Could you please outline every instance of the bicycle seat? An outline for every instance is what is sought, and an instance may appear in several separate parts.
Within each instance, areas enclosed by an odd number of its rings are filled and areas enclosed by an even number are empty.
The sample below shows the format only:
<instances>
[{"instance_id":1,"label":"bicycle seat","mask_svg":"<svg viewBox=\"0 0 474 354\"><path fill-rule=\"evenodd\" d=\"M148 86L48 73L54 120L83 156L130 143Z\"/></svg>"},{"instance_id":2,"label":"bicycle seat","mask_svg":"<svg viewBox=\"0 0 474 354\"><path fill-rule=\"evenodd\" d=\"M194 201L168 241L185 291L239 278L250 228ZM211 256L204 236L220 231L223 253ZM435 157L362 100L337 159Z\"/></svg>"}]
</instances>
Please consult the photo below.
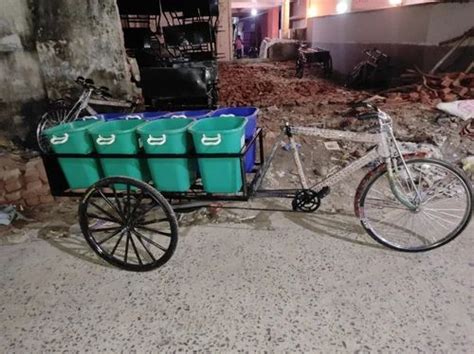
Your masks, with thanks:
<instances>
[{"instance_id":1,"label":"bicycle seat","mask_svg":"<svg viewBox=\"0 0 474 354\"><path fill-rule=\"evenodd\" d=\"M105 97L112 97L112 96L108 87L102 86L96 90L96 93Z\"/></svg>"},{"instance_id":2,"label":"bicycle seat","mask_svg":"<svg viewBox=\"0 0 474 354\"><path fill-rule=\"evenodd\" d=\"M94 85L94 81L91 79L86 79L85 82L86 85L90 87L93 87Z\"/></svg>"}]
</instances>

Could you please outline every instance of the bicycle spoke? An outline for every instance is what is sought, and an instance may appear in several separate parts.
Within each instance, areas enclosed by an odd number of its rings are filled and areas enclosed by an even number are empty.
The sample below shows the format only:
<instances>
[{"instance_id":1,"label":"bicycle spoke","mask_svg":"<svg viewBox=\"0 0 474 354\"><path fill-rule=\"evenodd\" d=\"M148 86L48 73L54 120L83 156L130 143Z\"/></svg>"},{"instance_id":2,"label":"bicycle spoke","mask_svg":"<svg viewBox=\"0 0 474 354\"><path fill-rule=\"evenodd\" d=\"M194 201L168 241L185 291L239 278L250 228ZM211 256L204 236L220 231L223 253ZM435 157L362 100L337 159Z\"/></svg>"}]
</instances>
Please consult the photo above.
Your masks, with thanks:
<instances>
[{"instance_id":1,"label":"bicycle spoke","mask_svg":"<svg viewBox=\"0 0 474 354\"><path fill-rule=\"evenodd\" d=\"M105 214L111 219L115 222L119 224L122 224L122 220L117 219L115 216L108 212L96 203L91 201L90 204Z\"/></svg>"},{"instance_id":2,"label":"bicycle spoke","mask_svg":"<svg viewBox=\"0 0 474 354\"><path fill-rule=\"evenodd\" d=\"M167 251L167 249L157 243L149 238L145 236L141 233L135 229L132 232L138 237L143 239L162 251L165 252Z\"/></svg>"},{"instance_id":3,"label":"bicycle spoke","mask_svg":"<svg viewBox=\"0 0 474 354\"><path fill-rule=\"evenodd\" d=\"M136 223L139 225L146 225L157 224L163 222L168 221L168 218L162 218L160 219L150 220Z\"/></svg>"},{"instance_id":4,"label":"bicycle spoke","mask_svg":"<svg viewBox=\"0 0 474 354\"><path fill-rule=\"evenodd\" d=\"M133 219L135 216L138 206L142 204L141 203L143 199L143 195L139 193L138 198L135 199L135 203L132 211L131 212L130 218Z\"/></svg>"},{"instance_id":5,"label":"bicycle spoke","mask_svg":"<svg viewBox=\"0 0 474 354\"><path fill-rule=\"evenodd\" d=\"M386 172L377 176L369 186L360 203L361 211L364 218L362 224L376 240L380 240L385 244L398 249L410 251L422 251L437 247L455 238L469 220L471 207L470 194L466 182L454 169L444 163L426 159L422 159L415 161L407 161L408 170L413 179L414 186L408 185L409 179L402 178L403 171L395 181L396 186L404 193L409 190L407 197L412 198L413 187L421 202L415 210L406 209L391 198L390 180Z\"/></svg>"},{"instance_id":6,"label":"bicycle spoke","mask_svg":"<svg viewBox=\"0 0 474 354\"><path fill-rule=\"evenodd\" d=\"M111 188L113 192L116 203L119 210L123 215L123 211L122 206L120 200L120 198L118 197L116 189L114 185L112 185Z\"/></svg>"},{"instance_id":7,"label":"bicycle spoke","mask_svg":"<svg viewBox=\"0 0 474 354\"><path fill-rule=\"evenodd\" d=\"M111 235L100 241L98 241L98 244L101 245L106 242L108 241L117 235L122 232L123 234L124 229L122 229L124 228L120 229L116 232Z\"/></svg>"},{"instance_id":8,"label":"bicycle spoke","mask_svg":"<svg viewBox=\"0 0 474 354\"><path fill-rule=\"evenodd\" d=\"M126 233L127 234L126 238L125 253L124 258L124 262L127 263L128 253L130 238L130 232L128 229Z\"/></svg>"},{"instance_id":9,"label":"bicycle spoke","mask_svg":"<svg viewBox=\"0 0 474 354\"><path fill-rule=\"evenodd\" d=\"M115 227L109 227L98 229L90 228L91 232L95 233L96 232L105 232L112 231L123 228L121 226L117 226Z\"/></svg>"},{"instance_id":10,"label":"bicycle spoke","mask_svg":"<svg viewBox=\"0 0 474 354\"><path fill-rule=\"evenodd\" d=\"M165 232L152 228L144 226L137 225L136 228L142 229L150 232L159 234L164 236L171 237L171 232Z\"/></svg>"},{"instance_id":11,"label":"bicycle spoke","mask_svg":"<svg viewBox=\"0 0 474 354\"><path fill-rule=\"evenodd\" d=\"M122 224L113 219L100 216L97 215L92 213L88 213L86 214L88 218L101 220L115 223Z\"/></svg>"},{"instance_id":12,"label":"bicycle spoke","mask_svg":"<svg viewBox=\"0 0 474 354\"><path fill-rule=\"evenodd\" d=\"M143 265L143 263L140 256L134 241L131 232L130 234L130 241L132 245L132 247L137 257L138 261L140 265Z\"/></svg>"},{"instance_id":13,"label":"bicycle spoke","mask_svg":"<svg viewBox=\"0 0 474 354\"><path fill-rule=\"evenodd\" d=\"M119 245L125 233L123 232L122 232L117 242L111 252L110 255L113 256Z\"/></svg>"},{"instance_id":14,"label":"bicycle spoke","mask_svg":"<svg viewBox=\"0 0 474 354\"><path fill-rule=\"evenodd\" d=\"M95 190L99 193L102 198L110 207L111 208L117 213L122 220L126 220L125 219L122 214L117 208L105 195L100 188L95 188Z\"/></svg>"},{"instance_id":15,"label":"bicycle spoke","mask_svg":"<svg viewBox=\"0 0 474 354\"><path fill-rule=\"evenodd\" d=\"M152 262L156 262L156 260L152 253L151 252L146 246L143 241L140 237L136 236L136 234L132 231L135 235L141 244L142 246L151 258L154 261Z\"/></svg>"}]
</instances>

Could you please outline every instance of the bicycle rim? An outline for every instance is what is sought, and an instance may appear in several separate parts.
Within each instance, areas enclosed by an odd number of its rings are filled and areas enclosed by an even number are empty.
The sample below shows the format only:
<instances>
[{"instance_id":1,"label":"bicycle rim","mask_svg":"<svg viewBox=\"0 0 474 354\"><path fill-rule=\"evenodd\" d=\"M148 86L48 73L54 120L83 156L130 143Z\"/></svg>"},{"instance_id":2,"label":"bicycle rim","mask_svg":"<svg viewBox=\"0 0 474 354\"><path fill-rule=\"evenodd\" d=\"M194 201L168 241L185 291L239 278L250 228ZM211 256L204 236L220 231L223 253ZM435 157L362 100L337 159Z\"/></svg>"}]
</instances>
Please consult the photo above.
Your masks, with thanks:
<instances>
[{"instance_id":1,"label":"bicycle rim","mask_svg":"<svg viewBox=\"0 0 474 354\"><path fill-rule=\"evenodd\" d=\"M388 172L384 170L374 176L368 183L359 201L359 213L363 227L376 240L384 245L397 250L412 252L426 251L445 244L453 239L462 232L469 222L472 214L472 191L469 183L463 175L455 168L444 162L436 160L419 159L407 161L407 166L420 193L421 202L417 210L410 210L398 201L391 191L388 178ZM403 166L399 166L395 182L400 190L409 199L416 201L416 192L408 179L408 175Z\"/></svg>"}]
</instances>

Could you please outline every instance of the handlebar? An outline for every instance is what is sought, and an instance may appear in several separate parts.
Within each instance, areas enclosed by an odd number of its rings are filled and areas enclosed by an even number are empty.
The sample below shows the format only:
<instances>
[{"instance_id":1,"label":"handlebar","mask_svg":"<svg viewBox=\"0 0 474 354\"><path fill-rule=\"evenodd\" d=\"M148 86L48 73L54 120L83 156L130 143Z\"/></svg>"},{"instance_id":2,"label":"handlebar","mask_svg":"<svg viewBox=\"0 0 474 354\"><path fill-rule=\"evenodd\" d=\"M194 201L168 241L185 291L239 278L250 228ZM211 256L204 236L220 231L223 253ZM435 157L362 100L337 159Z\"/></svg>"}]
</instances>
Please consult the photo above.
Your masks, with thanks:
<instances>
[{"instance_id":1,"label":"handlebar","mask_svg":"<svg viewBox=\"0 0 474 354\"><path fill-rule=\"evenodd\" d=\"M105 87L106 86L97 87L95 86L95 82L91 79L85 79L84 77L80 76L76 78L76 83L83 87L84 89L91 90L96 94L101 95L107 97L111 97L110 91L109 88Z\"/></svg>"}]
</instances>

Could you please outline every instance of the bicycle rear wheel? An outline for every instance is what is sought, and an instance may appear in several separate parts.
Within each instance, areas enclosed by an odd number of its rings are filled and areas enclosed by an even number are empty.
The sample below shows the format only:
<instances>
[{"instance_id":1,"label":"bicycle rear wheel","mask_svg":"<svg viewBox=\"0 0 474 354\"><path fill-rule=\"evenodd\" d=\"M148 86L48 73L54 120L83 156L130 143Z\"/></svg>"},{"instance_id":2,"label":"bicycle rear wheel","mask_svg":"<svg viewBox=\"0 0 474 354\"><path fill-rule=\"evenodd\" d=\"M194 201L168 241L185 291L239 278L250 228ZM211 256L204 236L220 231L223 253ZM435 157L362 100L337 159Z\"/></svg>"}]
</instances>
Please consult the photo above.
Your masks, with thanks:
<instances>
[{"instance_id":1,"label":"bicycle rear wheel","mask_svg":"<svg viewBox=\"0 0 474 354\"><path fill-rule=\"evenodd\" d=\"M37 126L36 132L37 144L41 152L47 153L50 149L49 142L47 138L43 133L47 129L55 126L64 122L68 115L69 109L65 106L63 107L59 107L52 109L47 112L41 117Z\"/></svg>"},{"instance_id":2,"label":"bicycle rear wheel","mask_svg":"<svg viewBox=\"0 0 474 354\"><path fill-rule=\"evenodd\" d=\"M389 184L388 171L384 168L370 177L356 203L357 213L365 230L377 241L386 246L400 251L413 252L427 251L441 246L451 241L463 231L470 221L472 214L472 190L469 182L461 171L455 167L445 162L432 159L414 159L406 162L414 183L420 194L421 202L416 210L410 210L399 201L393 194ZM408 174L404 167L400 164L395 182L399 190L411 201L416 201L417 193L411 184Z\"/></svg>"}]
</instances>

